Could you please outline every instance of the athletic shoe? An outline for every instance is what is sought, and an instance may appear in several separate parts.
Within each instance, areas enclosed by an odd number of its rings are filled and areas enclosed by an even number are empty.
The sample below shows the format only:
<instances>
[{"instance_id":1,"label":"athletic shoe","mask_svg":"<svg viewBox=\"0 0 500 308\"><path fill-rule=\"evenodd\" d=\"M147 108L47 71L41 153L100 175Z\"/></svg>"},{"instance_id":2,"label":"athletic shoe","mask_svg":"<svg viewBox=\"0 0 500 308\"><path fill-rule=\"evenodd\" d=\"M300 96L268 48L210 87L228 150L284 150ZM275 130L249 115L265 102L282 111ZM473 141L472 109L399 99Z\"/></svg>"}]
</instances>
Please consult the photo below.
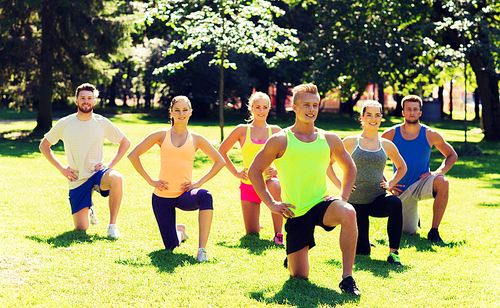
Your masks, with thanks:
<instances>
[{"instance_id":1,"label":"athletic shoe","mask_svg":"<svg viewBox=\"0 0 500 308\"><path fill-rule=\"evenodd\" d=\"M184 242L189 238L185 231L185 225L183 224L177 224L176 229L181 236L180 237L180 242Z\"/></svg>"},{"instance_id":2,"label":"athletic shoe","mask_svg":"<svg viewBox=\"0 0 500 308\"><path fill-rule=\"evenodd\" d=\"M108 237L115 238L117 238L121 236L117 226L114 224L109 224L107 229L107 233Z\"/></svg>"},{"instance_id":3,"label":"athletic shoe","mask_svg":"<svg viewBox=\"0 0 500 308\"><path fill-rule=\"evenodd\" d=\"M199 262L203 262L208 261L207 253L206 252L204 248L199 248L198 251L196 259Z\"/></svg>"},{"instance_id":4,"label":"athletic shoe","mask_svg":"<svg viewBox=\"0 0 500 308\"><path fill-rule=\"evenodd\" d=\"M444 243L444 242L441 237L440 238L439 231L436 229L431 229L428 234L428 240L434 243Z\"/></svg>"},{"instance_id":5,"label":"athletic shoe","mask_svg":"<svg viewBox=\"0 0 500 308\"><path fill-rule=\"evenodd\" d=\"M389 264L393 264L399 266L403 265L402 264L400 261L400 259L398 251L396 251L394 252L389 254L387 260Z\"/></svg>"},{"instance_id":6,"label":"athletic shoe","mask_svg":"<svg viewBox=\"0 0 500 308\"><path fill-rule=\"evenodd\" d=\"M99 221L95 212L93 204L91 205L93 206L89 207L90 215L90 223L91 225L95 225L99 224Z\"/></svg>"},{"instance_id":7,"label":"athletic shoe","mask_svg":"<svg viewBox=\"0 0 500 308\"><path fill-rule=\"evenodd\" d=\"M343 279L339 284L339 288L341 289L343 293L345 293L358 296L362 294L361 293L359 289L357 287L355 281L352 276L349 275L344 278Z\"/></svg>"},{"instance_id":8,"label":"athletic shoe","mask_svg":"<svg viewBox=\"0 0 500 308\"><path fill-rule=\"evenodd\" d=\"M279 232L277 232L274 238L274 243L278 244L279 245L284 245L284 241L283 234Z\"/></svg>"}]
</instances>

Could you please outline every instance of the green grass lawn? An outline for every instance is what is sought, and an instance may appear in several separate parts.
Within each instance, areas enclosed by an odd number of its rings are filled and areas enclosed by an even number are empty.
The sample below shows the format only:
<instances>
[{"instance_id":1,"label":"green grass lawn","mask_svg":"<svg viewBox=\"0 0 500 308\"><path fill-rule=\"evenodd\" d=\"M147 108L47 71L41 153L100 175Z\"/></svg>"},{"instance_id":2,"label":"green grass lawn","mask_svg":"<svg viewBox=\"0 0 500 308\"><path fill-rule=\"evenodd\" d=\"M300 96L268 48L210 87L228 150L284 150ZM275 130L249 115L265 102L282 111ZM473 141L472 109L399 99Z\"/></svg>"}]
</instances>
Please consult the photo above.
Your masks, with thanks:
<instances>
[{"instance_id":1,"label":"green grass lawn","mask_svg":"<svg viewBox=\"0 0 500 308\"><path fill-rule=\"evenodd\" d=\"M259 238L245 236L239 201L238 181L225 169L203 187L213 193L215 212L208 248L210 263L198 264L195 260L197 245L197 213L177 211L177 221L186 224L190 239L172 252L164 250L150 204L152 190L125 158L115 168L125 176L125 194L118 222L123 237L115 241L106 238L108 212L106 199L94 195L94 199L101 224L90 228L86 233L74 231L68 202L66 181L38 152L39 138L14 139L25 134L35 126L35 122L0 123L0 132L5 137L0 140L0 209L2 214L0 225L0 307L347 307L496 307L500 301L500 226L500 160L497 143L481 141L482 135L476 124L469 123L468 141L479 144L486 155L478 157L461 157L448 174L451 185L450 203L439 231L447 245L431 245L426 239L432 216L432 201L420 202L422 229L414 236L403 236L400 254L404 266L400 268L390 267L386 261L388 246L386 219L371 218L371 240L376 244L370 257L356 257L354 276L363 295L358 299L341 294L338 285L341 274L341 255L338 243L339 229L328 233L319 228L315 233L317 246L310 251L311 274L309 280L290 280L288 272L282 265L286 250L272 243L272 225L269 211L262 205L261 223L264 227ZM141 114L123 114L111 118L129 137L134 145L150 132L166 125L164 121ZM349 119L330 115L321 115L317 126L338 132L341 137L359 132L359 124ZM437 129L457 148L463 141L463 122L428 123ZM201 133L215 144L219 142L219 128L216 123L192 122L191 129ZM159 149L155 148L142 157L146 167L154 175L159 169ZM211 166L199 153L194 174L195 179ZM438 152L433 152L431 163L434 170L442 160ZM53 147L60 160L66 161L61 143ZM116 149L115 145L105 144L105 155L108 160ZM384 128L399 122L399 118L385 120ZM236 147L230 154L238 162L242 161ZM292 119L288 118L279 123L283 127L292 124ZM226 137L234 126L229 126L225 128Z\"/></svg>"}]
</instances>

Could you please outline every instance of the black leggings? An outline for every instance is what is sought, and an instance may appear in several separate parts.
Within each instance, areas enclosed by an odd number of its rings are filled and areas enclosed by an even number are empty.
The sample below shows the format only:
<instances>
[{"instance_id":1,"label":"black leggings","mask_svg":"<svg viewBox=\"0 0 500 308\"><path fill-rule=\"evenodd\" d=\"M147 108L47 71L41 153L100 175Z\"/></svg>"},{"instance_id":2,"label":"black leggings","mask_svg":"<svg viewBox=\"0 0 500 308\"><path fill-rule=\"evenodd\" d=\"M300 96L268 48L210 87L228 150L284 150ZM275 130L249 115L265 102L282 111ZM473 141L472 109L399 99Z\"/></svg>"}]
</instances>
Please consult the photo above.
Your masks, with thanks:
<instances>
[{"instance_id":1,"label":"black leggings","mask_svg":"<svg viewBox=\"0 0 500 308\"><path fill-rule=\"evenodd\" d=\"M389 247L392 249L399 249L402 232L402 204L400 200L397 196L387 194L377 197L371 204L353 204L357 214L358 238L356 252L356 254L369 255L371 249L369 239L369 216L376 217L388 217L387 229L389 240Z\"/></svg>"}]
</instances>

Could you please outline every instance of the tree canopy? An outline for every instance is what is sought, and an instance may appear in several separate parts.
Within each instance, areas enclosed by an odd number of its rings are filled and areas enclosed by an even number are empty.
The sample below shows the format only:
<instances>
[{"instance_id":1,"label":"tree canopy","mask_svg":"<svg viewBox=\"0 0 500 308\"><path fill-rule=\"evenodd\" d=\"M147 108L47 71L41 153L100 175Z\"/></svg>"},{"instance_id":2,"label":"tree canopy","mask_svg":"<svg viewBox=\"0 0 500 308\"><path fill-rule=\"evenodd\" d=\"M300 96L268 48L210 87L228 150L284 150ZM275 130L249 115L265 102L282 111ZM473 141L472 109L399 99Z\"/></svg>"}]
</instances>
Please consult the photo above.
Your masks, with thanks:
<instances>
[{"instance_id":1,"label":"tree canopy","mask_svg":"<svg viewBox=\"0 0 500 308\"><path fill-rule=\"evenodd\" d=\"M381 90L390 88L397 94L417 93L425 97L437 84L442 98L443 84L457 79L463 85L463 73L467 70L467 91L475 91L480 98L486 139L500 139L500 107L498 83L500 79L500 4L493 0L455 1L436 0L412 1L376 0L288 0L276 1L254 0L162 0L141 2L101 0L83 2L64 0L26 0L22 1L0 0L0 83L1 103L22 106L33 106L38 109L38 130L46 130L51 126L51 104L65 103L77 84L87 81L99 84L111 105L116 97L144 96L146 107L151 105L153 95L161 92L164 100L180 94L188 95L202 114L208 114L218 104L221 133L224 125L224 103L231 97L241 99L255 88L266 91L269 85L276 85L279 112L285 112L282 104L291 85L303 82L315 82L323 93L336 88L345 106L351 108L369 84L376 84Z\"/></svg>"},{"instance_id":2,"label":"tree canopy","mask_svg":"<svg viewBox=\"0 0 500 308\"><path fill-rule=\"evenodd\" d=\"M166 56L173 54L180 50L188 50L189 54L186 59L168 64L158 68L156 72L160 73L166 70L173 72L203 54L210 54L211 59L208 64L220 65L219 101L219 117L221 132L221 142L224 137L223 129L224 125L223 109L224 105L224 68L230 68L237 69L236 63L227 58L230 51L240 54L250 54L263 60L268 66L275 66L279 60L295 56L296 52L294 46L297 40L293 35L297 32L292 29L280 28L273 20L285 12L274 5L270 1L258 0L219 0L194 2L185 0L158 0L150 4L147 15L148 21L152 22L156 19L164 22L166 26L172 29L172 37L165 52Z\"/></svg>"}]
</instances>

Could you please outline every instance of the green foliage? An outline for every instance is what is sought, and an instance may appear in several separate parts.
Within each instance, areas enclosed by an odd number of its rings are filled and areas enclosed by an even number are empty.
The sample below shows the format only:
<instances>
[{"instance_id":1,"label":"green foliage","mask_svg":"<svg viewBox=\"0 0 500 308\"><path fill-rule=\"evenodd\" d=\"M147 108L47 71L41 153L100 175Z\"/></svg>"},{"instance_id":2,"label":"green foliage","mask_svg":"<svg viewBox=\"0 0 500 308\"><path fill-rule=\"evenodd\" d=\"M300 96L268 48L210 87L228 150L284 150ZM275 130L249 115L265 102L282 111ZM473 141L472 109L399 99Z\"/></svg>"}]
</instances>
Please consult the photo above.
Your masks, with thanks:
<instances>
[{"instance_id":1,"label":"green foliage","mask_svg":"<svg viewBox=\"0 0 500 308\"><path fill-rule=\"evenodd\" d=\"M122 57L116 55L119 47L131 42L126 34L128 24L123 20L131 1L74 1L62 0L52 1L36 0L34 1L2 1L0 9L0 44L2 51L0 58L0 88L2 100L6 104L14 103L23 106L38 107L38 128L46 131L52 118L51 109L52 101L66 102L68 96L73 96L76 85L90 81L95 83L106 82L110 73L110 61Z\"/></svg>"},{"instance_id":2,"label":"green foliage","mask_svg":"<svg viewBox=\"0 0 500 308\"><path fill-rule=\"evenodd\" d=\"M225 55L230 50L240 54L251 54L264 60L266 64L271 66L276 65L279 60L295 56L294 44L298 42L294 36L296 30L281 28L275 24L274 19L282 15L284 11L264 0L210 1L190 2L192 1L179 0L171 1L161 0L150 3L146 17L148 23L158 20L162 21L167 27L172 29L173 36L165 52L166 55L171 55L180 50L189 50L190 54L185 59L157 68L157 73L167 70L173 72L183 67L188 63L203 53L211 53L213 57L209 64L222 65L226 68L236 69L236 63L229 61Z\"/></svg>"},{"instance_id":3,"label":"green foliage","mask_svg":"<svg viewBox=\"0 0 500 308\"><path fill-rule=\"evenodd\" d=\"M500 47L498 43L500 39L500 26L498 17L500 13L500 7L497 1L445 1L439 0L432 3L436 42L440 45L442 50L447 51L451 50L464 55L475 74L475 81L482 105L482 117L486 140L500 140L500 117L499 80L498 69L500 65Z\"/></svg>"},{"instance_id":4,"label":"green foliage","mask_svg":"<svg viewBox=\"0 0 500 308\"><path fill-rule=\"evenodd\" d=\"M399 84L405 87L409 76L421 70L417 58L422 52L422 36L427 30L425 24L427 6L421 2L407 1L324 1L318 0L316 5L307 7L304 13L316 27L303 41L300 54L302 59L310 59L311 67L307 75L324 90L338 87L346 98L356 93L362 94L368 84L377 84L389 82L397 88Z\"/></svg>"}]
</instances>

